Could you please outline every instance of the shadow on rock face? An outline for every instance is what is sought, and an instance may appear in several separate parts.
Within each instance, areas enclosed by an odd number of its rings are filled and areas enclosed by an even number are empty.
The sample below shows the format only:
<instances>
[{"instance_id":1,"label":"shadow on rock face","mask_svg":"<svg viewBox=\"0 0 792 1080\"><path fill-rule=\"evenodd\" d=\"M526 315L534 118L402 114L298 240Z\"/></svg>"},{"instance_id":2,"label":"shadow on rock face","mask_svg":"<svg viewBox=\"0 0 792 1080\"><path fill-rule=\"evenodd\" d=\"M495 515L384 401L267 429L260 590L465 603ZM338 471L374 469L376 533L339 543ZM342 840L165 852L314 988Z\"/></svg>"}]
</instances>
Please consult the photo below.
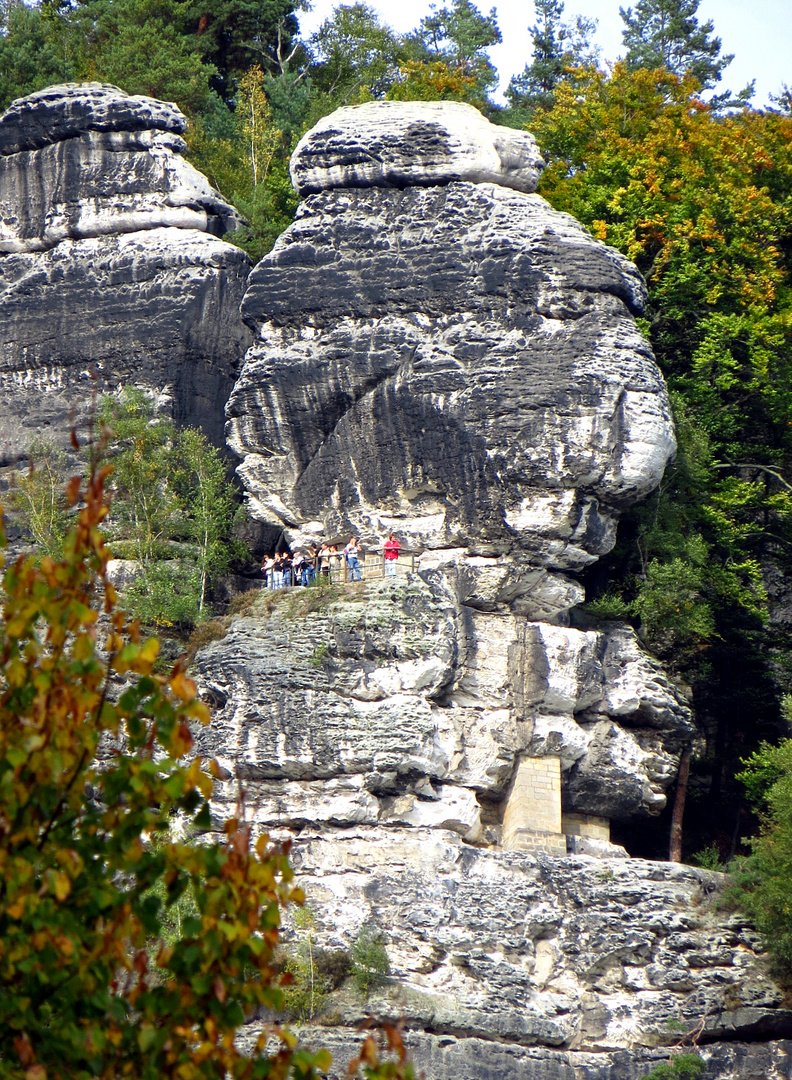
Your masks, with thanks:
<instances>
[{"instance_id":1,"label":"shadow on rock face","mask_svg":"<svg viewBox=\"0 0 792 1080\"><path fill-rule=\"evenodd\" d=\"M675 445L663 379L631 316L644 305L645 288L634 266L524 187L516 191L496 169L477 180L464 164L472 146L491 145L497 131L469 107L436 103L423 115L420 104L340 110L306 137L293 156L293 175L313 177L296 220L252 273L242 315L257 334L227 408L229 444L242 460L240 473L256 517L279 520L296 538L307 521L323 520L331 533L343 522L370 541L395 528L416 550L457 546L530 552L542 565L578 569L611 548L619 511L653 490ZM438 125L447 124L446 150L456 140L460 111L469 113L474 139L443 165L404 134L425 123L436 141ZM404 182L398 186L345 158L345 147L364 147L372 138L387 142ZM521 134L527 156L532 138Z\"/></svg>"}]
</instances>

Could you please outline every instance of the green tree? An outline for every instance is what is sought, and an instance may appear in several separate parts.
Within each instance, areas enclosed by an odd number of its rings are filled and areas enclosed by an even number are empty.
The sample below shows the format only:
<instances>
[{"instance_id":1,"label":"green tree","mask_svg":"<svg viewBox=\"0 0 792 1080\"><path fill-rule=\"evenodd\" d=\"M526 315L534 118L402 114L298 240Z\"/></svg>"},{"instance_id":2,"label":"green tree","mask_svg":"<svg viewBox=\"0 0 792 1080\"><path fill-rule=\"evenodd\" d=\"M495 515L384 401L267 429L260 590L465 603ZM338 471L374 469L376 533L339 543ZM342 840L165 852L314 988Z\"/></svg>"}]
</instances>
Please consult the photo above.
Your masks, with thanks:
<instances>
[{"instance_id":1,"label":"green tree","mask_svg":"<svg viewBox=\"0 0 792 1080\"><path fill-rule=\"evenodd\" d=\"M709 797L699 813L698 848L718 834L727 858L741 827L739 786L733 780L740 755L778 732L778 681L789 684L790 672L785 660L792 644L784 630L768 623L763 568L776 567L782 576L792 569L792 327L789 316L790 272L788 239L792 223L792 121L781 114L746 110L723 117L701 99L695 77L616 64L611 74L578 68L557 85L552 109L534 114L532 126L549 159L539 190L557 207L584 221L596 236L633 258L646 277L650 299L642 324L673 392L680 451L656 493L641 507L623 516L615 552L592 569L587 584L590 597L622 602L651 646L693 684L697 716L707 737L707 763L693 763L701 772L695 787L708 786Z\"/></svg>"},{"instance_id":2,"label":"green tree","mask_svg":"<svg viewBox=\"0 0 792 1080\"><path fill-rule=\"evenodd\" d=\"M35 92L53 83L70 81L76 74L73 46L69 29L62 18L49 9L43 11L41 7L29 6L20 0L12 0L0 6L0 111L4 111L13 99Z\"/></svg>"},{"instance_id":3,"label":"green tree","mask_svg":"<svg viewBox=\"0 0 792 1080\"><path fill-rule=\"evenodd\" d=\"M100 418L109 431L108 453L113 465L112 489L113 497L111 524L118 535L117 548L124 556L134 558L144 567L170 553L166 542L173 537L180 519L179 507L169 484L171 472L170 453L175 435L175 427L167 416L158 414L153 400L138 388L126 387L119 397L107 397L102 401Z\"/></svg>"},{"instance_id":4,"label":"green tree","mask_svg":"<svg viewBox=\"0 0 792 1080\"><path fill-rule=\"evenodd\" d=\"M0 641L0 1073L8 1080L71 1080L75 1077L201 1080L219 1076L306 1080L328 1070L330 1054L300 1048L291 1033L276 1025L263 1025L260 1035L242 1051L237 1040L238 1029L258 1010L280 1010L283 1000L274 961L282 909L303 899L293 886L287 846L271 845L237 817L212 834L208 798L216 765L182 760L192 749L191 723L208 721L207 711L178 664L167 676L152 673L159 643L140 639L139 628L115 608L116 595L106 575L110 554L99 528L107 513L104 484L110 469L93 469L85 486L70 480L66 497L78 515L61 561L21 559L4 571ZM374 1041L367 1039L355 1067L369 1078L412 1077L397 1031L391 1034L398 1062L381 1064ZM173 840L168 829L174 817L203 837L199 844ZM168 915L190 889L196 905L166 927ZM101 764L95 761L100 740L104 747Z\"/></svg>"},{"instance_id":5,"label":"green tree","mask_svg":"<svg viewBox=\"0 0 792 1080\"><path fill-rule=\"evenodd\" d=\"M264 73L258 65L253 65L239 81L239 86L234 114L234 124L250 165L252 189L265 180L276 154L283 142L283 136L273 122L273 115L263 88Z\"/></svg>"},{"instance_id":6,"label":"green tree","mask_svg":"<svg viewBox=\"0 0 792 1080\"><path fill-rule=\"evenodd\" d=\"M253 261L257 261L271 248L278 236L292 221L299 200L289 180L286 135L276 125L266 88L282 84L263 74L262 69L255 65L240 78L233 114L217 98L213 109L195 122L188 136L192 161L242 214L246 224L225 238L247 251Z\"/></svg>"},{"instance_id":7,"label":"green tree","mask_svg":"<svg viewBox=\"0 0 792 1080\"><path fill-rule=\"evenodd\" d=\"M561 82L568 68L595 64L599 53L590 41L596 29L596 21L578 15L572 24L563 21L564 3L560 0L533 0L537 21L530 27L533 55L531 63L526 65L522 73L512 76L506 91L506 96L512 108L527 113L536 108L548 109L553 104L555 87Z\"/></svg>"},{"instance_id":8,"label":"green tree","mask_svg":"<svg viewBox=\"0 0 792 1080\"><path fill-rule=\"evenodd\" d=\"M352 944L351 951L354 978L358 989L367 996L370 989L381 984L390 973L390 963L383 937L369 926L363 926Z\"/></svg>"},{"instance_id":9,"label":"green tree","mask_svg":"<svg viewBox=\"0 0 792 1080\"><path fill-rule=\"evenodd\" d=\"M497 11L493 8L488 15L483 15L470 0L454 0L451 5L433 9L432 13L424 18L411 39L417 50L411 60L429 62L442 61L465 76L474 79L481 103L485 102L487 95L497 82L497 72L485 52L488 48L501 42L502 38L497 22Z\"/></svg>"},{"instance_id":10,"label":"green tree","mask_svg":"<svg viewBox=\"0 0 792 1080\"><path fill-rule=\"evenodd\" d=\"M280 74L299 47L296 11L303 5L295 0L192 0L186 10L183 32L201 41L205 60L218 71L213 86L227 102L231 100L236 89L237 79L256 61L264 70Z\"/></svg>"},{"instance_id":11,"label":"green tree","mask_svg":"<svg viewBox=\"0 0 792 1080\"><path fill-rule=\"evenodd\" d=\"M744 762L745 768L738 778L744 782L750 803L763 815L759 835L751 840L751 855L733 864L731 896L750 916L762 934L777 971L787 983L792 983L792 896L789 891L792 878L792 739L787 739L775 746L765 743Z\"/></svg>"},{"instance_id":12,"label":"green tree","mask_svg":"<svg viewBox=\"0 0 792 1080\"><path fill-rule=\"evenodd\" d=\"M179 432L176 442L175 469L171 484L186 512L181 526L194 552L192 560L199 577L199 594L198 611L200 616L205 609L207 590L228 567L235 552L231 539L234 518L237 507L234 491L227 478L227 465L202 433L195 429L185 429Z\"/></svg>"},{"instance_id":13,"label":"green tree","mask_svg":"<svg viewBox=\"0 0 792 1080\"><path fill-rule=\"evenodd\" d=\"M127 92L175 101L190 117L207 107L210 97L210 84L216 71L205 58L195 37L185 34L181 24L182 7L177 0L83 0L62 14L74 31L79 78L111 82Z\"/></svg>"},{"instance_id":14,"label":"green tree","mask_svg":"<svg viewBox=\"0 0 792 1080\"><path fill-rule=\"evenodd\" d=\"M113 466L113 502L108 527L115 555L135 560L137 573L125 592L125 600L147 626L193 625L205 612L207 589L227 568L237 551L232 526L236 502L233 488L226 479L226 465L217 451L197 429L177 430L169 419L158 414L153 401L138 388L126 388L119 397L103 399L101 417L108 430L106 453Z\"/></svg>"},{"instance_id":15,"label":"green tree","mask_svg":"<svg viewBox=\"0 0 792 1080\"><path fill-rule=\"evenodd\" d=\"M721 80L722 70L732 61L733 55L721 55L721 39L710 36L715 28L712 20L700 25L696 16L700 0L638 0L635 8L619 9L624 24L623 41L626 48L625 61L630 69L641 68L653 69L663 67L677 75L692 74L704 88L711 87Z\"/></svg>"},{"instance_id":16,"label":"green tree","mask_svg":"<svg viewBox=\"0 0 792 1080\"><path fill-rule=\"evenodd\" d=\"M684 1053L673 1057L668 1062L664 1062L656 1066L645 1076L645 1080L697 1080L698 1077L702 1077L707 1070L707 1063L697 1054Z\"/></svg>"},{"instance_id":17,"label":"green tree","mask_svg":"<svg viewBox=\"0 0 792 1080\"><path fill-rule=\"evenodd\" d=\"M30 462L28 471L13 474L9 503L33 541L39 553L57 558L62 555L64 542L69 528L70 518L63 491L67 459L64 452L47 443L34 442L30 448Z\"/></svg>"},{"instance_id":18,"label":"green tree","mask_svg":"<svg viewBox=\"0 0 792 1080\"><path fill-rule=\"evenodd\" d=\"M388 26L383 24L374 9L363 3L338 5L329 19L324 21L308 43L313 60L310 69L311 82L314 89L337 105L352 103L368 95L381 99L398 77L400 64L406 53L401 40Z\"/></svg>"}]
</instances>

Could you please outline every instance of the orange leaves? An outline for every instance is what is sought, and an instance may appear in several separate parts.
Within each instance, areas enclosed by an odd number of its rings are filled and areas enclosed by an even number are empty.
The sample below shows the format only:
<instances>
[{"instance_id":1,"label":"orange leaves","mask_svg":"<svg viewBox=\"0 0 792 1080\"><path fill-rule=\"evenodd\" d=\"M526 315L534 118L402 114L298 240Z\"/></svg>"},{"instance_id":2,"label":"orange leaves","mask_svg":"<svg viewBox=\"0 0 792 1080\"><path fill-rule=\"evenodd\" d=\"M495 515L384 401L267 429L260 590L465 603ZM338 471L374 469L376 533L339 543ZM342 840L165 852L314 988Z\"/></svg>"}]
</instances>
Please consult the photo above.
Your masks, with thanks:
<instances>
[{"instance_id":1,"label":"orange leaves","mask_svg":"<svg viewBox=\"0 0 792 1080\"><path fill-rule=\"evenodd\" d=\"M77 476L73 476L68 482L66 486L66 501L69 506L74 506L76 503L79 497L81 489L81 477Z\"/></svg>"},{"instance_id":2,"label":"orange leaves","mask_svg":"<svg viewBox=\"0 0 792 1080\"><path fill-rule=\"evenodd\" d=\"M168 675L156 674L157 640L143 640L139 627L114 610L115 594L105 577L108 554L99 526L106 512L103 472L95 472L84 486L71 482L67 499L80 510L62 559L21 560L6 571L0 662L0 1060L12 1080L55 1080L76 1075L111 1077L155 1075L165 1080L195 1080L208 1075L264 1075L261 1067L236 1046L236 1031L257 1009L280 1007L279 977L274 960L282 907L303 901L301 891L292 889L287 847L273 845L236 819L227 824L222 841L212 840L208 800L214 781L199 760L181 761L193 749L192 722L208 720L208 711L180 664ZM267 1059L269 1077L313 1076L330 1062L327 1054L310 1054L282 1031L275 1051L265 1042L248 1052ZM202 835L201 843L176 842L167 833L172 821ZM194 901L192 909L179 907L188 894ZM94 761L103 735L102 760ZM109 618L99 621L99 604Z\"/></svg>"},{"instance_id":3,"label":"orange leaves","mask_svg":"<svg viewBox=\"0 0 792 1080\"><path fill-rule=\"evenodd\" d=\"M171 677L170 682L170 689L181 701L186 702L192 701L198 692L195 684L191 679L186 678L182 670L178 669Z\"/></svg>"},{"instance_id":4,"label":"orange leaves","mask_svg":"<svg viewBox=\"0 0 792 1080\"><path fill-rule=\"evenodd\" d=\"M361 1070L366 1080L414 1080L414 1070L409 1062L399 1026L387 1023L377 1026L369 1020L363 1027L377 1027L376 1033L370 1033L365 1036L358 1055L349 1064L346 1074L348 1078L359 1076ZM382 1055L390 1054L390 1060Z\"/></svg>"}]
</instances>

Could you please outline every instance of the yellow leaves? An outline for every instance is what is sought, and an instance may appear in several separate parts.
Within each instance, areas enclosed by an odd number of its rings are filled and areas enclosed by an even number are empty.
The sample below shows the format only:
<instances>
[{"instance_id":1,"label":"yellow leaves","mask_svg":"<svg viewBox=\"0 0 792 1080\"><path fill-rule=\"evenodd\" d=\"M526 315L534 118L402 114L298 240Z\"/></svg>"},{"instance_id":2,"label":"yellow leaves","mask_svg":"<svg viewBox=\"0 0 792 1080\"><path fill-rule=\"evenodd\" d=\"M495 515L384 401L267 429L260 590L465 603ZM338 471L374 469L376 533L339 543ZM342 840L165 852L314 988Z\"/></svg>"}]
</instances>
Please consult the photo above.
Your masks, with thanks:
<instances>
[{"instance_id":1,"label":"yellow leaves","mask_svg":"<svg viewBox=\"0 0 792 1080\"><path fill-rule=\"evenodd\" d=\"M80 634L75 639L72 649L72 653L75 659L79 661L86 661L93 656L95 647L95 641L87 634Z\"/></svg>"},{"instance_id":2,"label":"yellow leaves","mask_svg":"<svg viewBox=\"0 0 792 1080\"><path fill-rule=\"evenodd\" d=\"M193 680L186 677L180 668L171 677L169 685L172 692L184 702L190 702L197 696L197 687Z\"/></svg>"},{"instance_id":3,"label":"yellow leaves","mask_svg":"<svg viewBox=\"0 0 792 1080\"><path fill-rule=\"evenodd\" d=\"M109 642L112 651L116 652L112 664L113 668L120 674L124 674L130 671L142 675L150 675L155 660L159 651L159 641L155 638L150 638L141 645L131 641L125 642L121 634L115 633L110 635Z\"/></svg>"},{"instance_id":4,"label":"yellow leaves","mask_svg":"<svg viewBox=\"0 0 792 1080\"><path fill-rule=\"evenodd\" d=\"M60 903L67 898L71 891L72 886L70 878L63 871L50 871L47 876L50 890L55 896Z\"/></svg>"},{"instance_id":5,"label":"yellow leaves","mask_svg":"<svg viewBox=\"0 0 792 1080\"><path fill-rule=\"evenodd\" d=\"M184 724L179 724L171 736L168 746L168 750L175 758L179 758L185 755L192 749L193 743L193 738L189 728Z\"/></svg>"},{"instance_id":6,"label":"yellow leaves","mask_svg":"<svg viewBox=\"0 0 792 1080\"><path fill-rule=\"evenodd\" d=\"M103 577L108 555L98 526L105 512L101 476L93 475L81 493L75 485L69 497L85 500L62 560L16 564L7 574L0 721L0 756L6 762L0 806L0 875L4 884L4 932L0 947L3 1005L21 1031L29 1030L20 1021L51 1024L45 1040L38 1027L10 1053L9 1069L28 1080L77 1074L88 1050L97 1076L137 1077L144 1073L195 1080L205 1075L247 1075L251 1065L235 1045L233 1015L249 1015L254 1008L277 998L279 975L271 971L283 904L303 901L302 891L292 890L285 847L271 846L265 835L254 842L250 827L233 820L221 844L205 838L195 845L162 836L172 809L201 831L210 824L206 803L219 767L193 760L183 767L176 759L192 749L191 721L208 719L208 711L181 667L168 676L151 674L158 650L157 640L143 641L139 627L111 609L116 596ZM175 943L146 949L160 925L178 911L189 878L198 909L181 918ZM313 1059L292 1040L282 1042L272 1074L284 1077ZM123 718L127 743L92 766L101 731L117 729ZM127 676L124 691L116 704L103 699L110 669ZM115 1022L94 1005L108 992L122 1001ZM103 585L110 630L97 629L96 599ZM69 1007L61 1009L51 988L63 986L68 974ZM54 1019L40 1020L30 1001L49 1001ZM27 1004L13 983L25 971Z\"/></svg>"},{"instance_id":7,"label":"yellow leaves","mask_svg":"<svg viewBox=\"0 0 792 1080\"><path fill-rule=\"evenodd\" d=\"M327 1072L330 1070L332 1063L332 1056L328 1050L324 1049L317 1052L314 1059L316 1067L320 1072Z\"/></svg>"},{"instance_id":8,"label":"yellow leaves","mask_svg":"<svg viewBox=\"0 0 792 1080\"><path fill-rule=\"evenodd\" d=\"M209 724L211 719L211 715L207 706L202 702L196 699L188 704L185 711L191 718L196 720L205 726Z\"/></svg>"},{"instance_id":9,"label":"yellow leaves","mask_svg":"<svg viewBox=\"0 0 792 1080\"><path fill-rule=\"evenodd\" d=\"M148 1051L155 1041L157 1033L156 1029L152 1024L146 1023L142 1023L139 1027L137 1035L137 1041L140 1048L144 1052Z\"/></svg>"},{"instance_id":10,"label":"yellow leaves","mask_svg":"<svg viewBox=\"0 0 792 1080\"><path fill-rule=\"evenodd\" d=\"M64 935L56 935L53 939L53 943L60 953L67 959L71 958L74 952L74 946L72 941Z\"/></svg>"},{"instance_id":11,"label":"yellow leaves","mask_svg":"<svg viewBox=\"0 0 792 1080\"><path fill-rule=\"evenodd\" d=\"M28 675L28 668L19 658L15 658L7 665L5 670L6 680L9 686L14 689L18 689L25 685Z\"/></svg>"}]
</instances>

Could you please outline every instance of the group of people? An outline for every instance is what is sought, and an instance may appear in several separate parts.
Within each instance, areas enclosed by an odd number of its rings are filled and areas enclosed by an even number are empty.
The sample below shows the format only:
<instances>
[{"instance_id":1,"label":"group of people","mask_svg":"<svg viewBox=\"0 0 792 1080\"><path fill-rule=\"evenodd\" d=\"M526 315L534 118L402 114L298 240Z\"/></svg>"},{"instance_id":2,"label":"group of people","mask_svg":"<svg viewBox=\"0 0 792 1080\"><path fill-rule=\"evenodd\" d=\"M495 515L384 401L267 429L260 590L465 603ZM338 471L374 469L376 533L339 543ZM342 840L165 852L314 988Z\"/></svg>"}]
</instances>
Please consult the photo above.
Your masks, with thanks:
<instances>
[{"instance_id":1,"label":"group of people","mask_svg":"<svg viewBox=\"0 0 792 1080\"><path fill-rule=\"evenodd\" d=\"M346 567L346 580L353 582L362 580L361 560L363 555L358 538L352 535L343 550L339 550L337 544L311 544L306 551L296 550L293 554L287 550L262 558L261 569L267 589L277 589L293 586L309 586L319 577L328 580L337 580L343 568ZM391 533L383 548L384 568L385 576L394 576L402 544Z\"/></svg>"}]
</instances>

